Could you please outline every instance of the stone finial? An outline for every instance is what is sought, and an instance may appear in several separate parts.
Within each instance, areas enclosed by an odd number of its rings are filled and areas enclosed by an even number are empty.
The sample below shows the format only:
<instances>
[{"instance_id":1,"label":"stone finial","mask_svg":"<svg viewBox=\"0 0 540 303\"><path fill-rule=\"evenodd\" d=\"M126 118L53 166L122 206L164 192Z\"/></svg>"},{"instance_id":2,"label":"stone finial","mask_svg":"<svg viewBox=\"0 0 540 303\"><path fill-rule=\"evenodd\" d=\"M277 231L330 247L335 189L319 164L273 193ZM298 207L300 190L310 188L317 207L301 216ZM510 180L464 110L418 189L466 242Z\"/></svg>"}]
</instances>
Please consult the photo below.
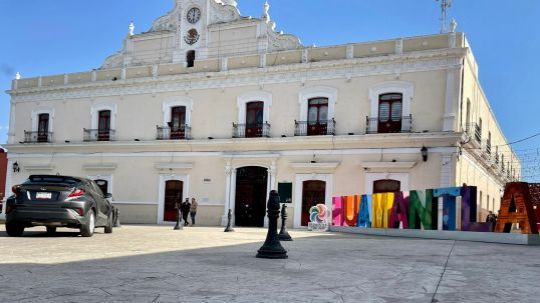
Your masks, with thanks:
<instances>
[{"instance_id":1,"label":"stone finial","mask_svg":"<svg viewBox=\"0 0 540 303\"><path fill-rule=\"evenodd\" d=\"M21 79L21 75L18 71L15 76L15 80L20 80Z\"/></svg>"},{"instance_id":2,"label":"stone finial","mask_svg":"<svg viewBox=\"0 0 540 303\"><path fill-rule=\"evenodd\" d=\"M269 12L270 6L267 0L266 0L264 5L263 16L262 15L263 20L270 21L270 17Z\"/></svg>"},{"instance_id":3,"label":"stone finial","mask_svg":"<svg viewBox=\"0 0 540 303\"><path fill-rule=\"evenodd\" d=\"M458 25L457 21L453 18L452 19L452 20L450 24L450 31L453 33L455 33Z\"/></svg>"},{"instance_id":4,"label":"stone finial","mask_svg":"<svg viewBox=\"0 0 540 303\"><path fill-rule=\"evenodd\" d=\"M128 27L128 31L129 29L128 34L129 36L133 36L134 35L135 27L134 23L135 22L131 21Z\"/></svg>"}]
</instances>

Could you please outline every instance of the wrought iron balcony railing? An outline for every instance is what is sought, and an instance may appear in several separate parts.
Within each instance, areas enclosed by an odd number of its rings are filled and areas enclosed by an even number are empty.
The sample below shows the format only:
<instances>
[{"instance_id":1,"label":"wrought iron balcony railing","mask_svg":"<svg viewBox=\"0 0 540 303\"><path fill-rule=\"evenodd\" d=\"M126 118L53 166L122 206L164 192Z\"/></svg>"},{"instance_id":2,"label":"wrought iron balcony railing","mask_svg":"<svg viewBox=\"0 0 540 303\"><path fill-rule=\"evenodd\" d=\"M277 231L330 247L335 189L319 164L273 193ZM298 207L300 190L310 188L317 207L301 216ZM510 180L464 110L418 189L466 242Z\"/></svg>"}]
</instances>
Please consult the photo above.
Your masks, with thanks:
<instances>
[{"instance_id":1,"label":"wrought iron balcony railing","mask_svg":"<svg viewBox=\"0 0 540 303\"><path fill-rule=\"evenodd\" d=\"M400 120L390 118L389 120L383 121L377 117L366 117L366 134L389 133L408 133L412 132L412 115L400 117L399 116Z\"/></svg>"},{"instance_id":2,"label":"wrought iron balcony railing","mask_svg":"<svg viewBox=\"0 0 540 303\"><path fill-rule=\"evenodd\" d=\"M32 132L24 131L25 138L24 139L24 143L52 143L53 139L53 134L52 132L48 132L36 131Z\"/></svg>"},{"instance_id":3,"label":"wrought iron balcony railing","mask_svg":"<svg viewBox=\"0 0 540 303\"><path fill-rule=\"evenodd\" d=\"M107 141L114 141L115 139L115 130L109 129L83 129L84 133L83 141L86 142Z\"/></svg>"},{"instance_id":4,"label":"wrought iron balcony railing","mask_svg":"<svg viewBox=\"0 0 540 303\"><path fill-rule=\"evenodd\" d=\"M334 118L330 120L308 121L295 121L295 136L316 136L331 135L335 135L335 126L336 122Z\"/></svg>"},{"instance_id":5,"label":"wrought iron balcony railing","mask_svg":"<svg viewBox=\"0 0 540 303\"><path fill-rule=\"evenodd\" d=\"M465 124L465 132L477 142L475 143L481 144L482 142L482 137L481 133L482 131L480 126L476 123Z\"/></svg>"},{"instance_id":6,"label":"wrought iron balcony railing","mask_svg":"<svg viewBox=\"0 0 540 303\"><path fill-rule=\"evenodd\" d=\"M181 125L178 127L163 127L157 126L157 140L187 140L191 139L191 127L187 125L183 124L185 125Z\"/></svg>"},{"instance_id":7,"label":"wrought iron balcony railing","mask_svg":"<svg viewBox=\"0 0 540 303\"><path fill-rule=\"evenodd\" d=\"M270 137L270 124L266 123L243 124L239 124L233 123L233 138L247 138L266 137Z\"/></svg>"}]
</instances>

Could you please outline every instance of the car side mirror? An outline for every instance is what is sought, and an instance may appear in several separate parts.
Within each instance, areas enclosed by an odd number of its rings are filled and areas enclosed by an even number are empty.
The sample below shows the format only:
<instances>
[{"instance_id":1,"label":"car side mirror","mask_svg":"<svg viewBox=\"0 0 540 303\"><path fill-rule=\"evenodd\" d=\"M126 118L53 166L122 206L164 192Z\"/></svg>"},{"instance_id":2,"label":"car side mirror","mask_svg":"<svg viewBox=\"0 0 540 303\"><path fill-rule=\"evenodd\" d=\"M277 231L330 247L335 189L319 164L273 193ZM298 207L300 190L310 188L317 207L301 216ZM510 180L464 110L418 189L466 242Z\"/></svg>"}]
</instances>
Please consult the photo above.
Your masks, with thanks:
<instances>
[{"instance_id":1,"label":"car side mirror","mask_svg":"<svg viewBox=\"0 0 540 303\"><path fill-rule=\"evenodd\" d=\"M109 199L107 198L112 198L112 194L108 193L107 192L104 196L104 198Z\"/></svg>"}]
</instances>

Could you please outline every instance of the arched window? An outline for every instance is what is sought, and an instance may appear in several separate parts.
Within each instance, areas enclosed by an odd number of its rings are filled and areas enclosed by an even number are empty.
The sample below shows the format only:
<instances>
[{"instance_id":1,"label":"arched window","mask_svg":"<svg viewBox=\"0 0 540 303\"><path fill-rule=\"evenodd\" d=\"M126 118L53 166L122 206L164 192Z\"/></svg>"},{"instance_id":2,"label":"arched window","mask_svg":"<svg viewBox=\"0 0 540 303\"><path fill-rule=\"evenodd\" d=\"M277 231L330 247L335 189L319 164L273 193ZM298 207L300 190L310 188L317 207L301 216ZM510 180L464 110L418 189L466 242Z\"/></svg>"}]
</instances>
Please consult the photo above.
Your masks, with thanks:
<instances>
[{"instance_id":1,"label":"arched window","mask_svg":"<svg viewBox=\"0 0 540 303\"><path fill-rule=\"evenodd\" d=\"M168 122L170 130L170 140L185 139L186 113L186 106L176 106L171 108L171 117L170 122Z\"/></svg>"},{"instance_id":2,"label":"arched window","mask_svg":"<svg viewBox=\"0 0 540 303\"><path fill-rule=\"evenodd\" d=\"M488 132L488 136L486 144L486 152L489 154L491 154L491 132Z\"/></svg>"},{"instance_id":3,"label":"arched window","mask_svg":"<svg viewBox=\"0 0 540 303\"><path fill-rule=\"evenodd\" d=\"M313 98L308 101L307 136L328 135L328 107L329 103L328 98Z\"/></svg>"},{"instance_id":4,"label":"arched window","mask_svg":"<svg viewBox=\"0 0 540 303\"><path fill-rule=\"evenodd\" d=\"M469 99L467 101L466 113L465 124L465 128L467 132L468 133L470 134L471 127L470 123L471 123L470 119L471 113L471 103Z\"/></svg>"},{"instance_id":5,"label":"arched window","mask_svg":"<svg viewBox=\"0 0 540 303\"><path fill-rule=\"evenodd\" d=\"M186 57L187 67L189 68L194 67L194 63L196 58L196 52L193 50L191 50L187 52Z\"/></svg>"},{"instance_id":6,"label":"arched window","mask_svg":"<svg viewBox=\"0 0 540 303\"><path fill-rule=\"evenodd\" d=\"M402 112L403 95L400 93L391 93L385 94L379 96L378 133L392 133L401 132L402 128Z\"/></svg>"},{"instance_id":7,"label":"arched window","mask_svg":"<svg viewBox=\"0 0 540 303\"><path fill-rule=\"evenodd\" d=\"M47 113L43 113L38 115L38 127L37 142L48 142L49 138L49 114Z\"/></svg>"},{"instance_id":8,"label":"arched window","mask_svg":"<svg viewBox=\"0 0 540 303\"><path fill-rule=\"evenodd\" d=\"M111 123L111 111L109 110L102 110L98 112L98 141L109 141L110 139Z\"/></svg>"},{"instance_id":9,"label":"arched window","mask_svg":"<svg viewBox=\"0 0 540 303\"><path fill-rule=\"evenodd\" d=\"M263 137L264 111L264 102L260 101L255 101L253 102L248 102L246 105L246 119L245 123L246 125L246 130L245 137L249 138L254 137Z\"/></svg>"},{"instance_id":10,"label":"arched window","mask_svg":"<svg viewBox=\"0 0 540 303\"><path fill-rule=\"evenodd\" d=\"M384 179L386 180L380 180L374 181L373 188L373 194L380 193L399 192L401 189L401 182L396 180Z\"/></svg>"}]
</instances>

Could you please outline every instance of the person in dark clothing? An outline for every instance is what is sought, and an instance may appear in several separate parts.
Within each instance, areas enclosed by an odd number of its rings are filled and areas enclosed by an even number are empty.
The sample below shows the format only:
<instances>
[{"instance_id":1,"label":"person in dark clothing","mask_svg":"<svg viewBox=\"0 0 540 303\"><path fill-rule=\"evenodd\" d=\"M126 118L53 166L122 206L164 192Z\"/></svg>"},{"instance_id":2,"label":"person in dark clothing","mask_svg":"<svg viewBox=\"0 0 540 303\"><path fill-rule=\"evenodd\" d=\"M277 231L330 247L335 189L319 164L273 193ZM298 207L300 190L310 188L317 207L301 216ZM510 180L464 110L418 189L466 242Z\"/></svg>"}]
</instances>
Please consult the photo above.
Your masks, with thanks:
<instances>
[{"instance_id":1,"label":"person in dark clothing","mask_svg":"<svg viewBox=\"0 0 540 303\"><path fill-rule=\"evenodd\" d=\"M489 213L486 218L486 222L491 223L491 231L494 231L497 219L497 216L491 211L489 211Z\"/></svg>"},{"instance_id":2,"label":"person in dark clothing","mask_svg":"<svg viewBox=\"0 0 540 303\"><path fill-rule=\"evenodd\" d=\"M491 223L496 223L497 217L492 211L489 211L489 214L487 215L486 222Z\"/></svg>"},{"instance_id":3,"label":"person in dark clothing","mask_svg":"<svg viewBox=\"0 0 540 303\"><path fill-rule=\"evenodd\" d=\"M189 198L186 198L184 202L181 205L182 216L184 221L184 225L187 226L188 224L188 216L190 212L191 207L191 203L189 203Z\"/></svg>"}]
</instances>

